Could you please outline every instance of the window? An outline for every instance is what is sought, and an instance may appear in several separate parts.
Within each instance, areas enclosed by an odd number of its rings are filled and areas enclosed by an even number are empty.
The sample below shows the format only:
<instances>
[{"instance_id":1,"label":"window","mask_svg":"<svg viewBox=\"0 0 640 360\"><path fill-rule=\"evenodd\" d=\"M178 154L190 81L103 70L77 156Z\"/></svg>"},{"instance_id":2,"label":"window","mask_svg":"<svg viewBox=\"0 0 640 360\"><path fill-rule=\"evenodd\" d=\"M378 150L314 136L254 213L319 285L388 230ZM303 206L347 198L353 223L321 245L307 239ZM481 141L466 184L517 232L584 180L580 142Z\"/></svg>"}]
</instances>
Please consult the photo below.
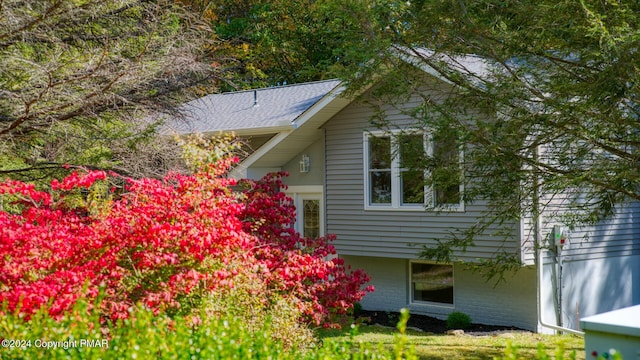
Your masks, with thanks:
<instances>
[{"instance_id":1,"label":"window","mask_svg":"<svg viewBox=\"0 0 640 360\"><path fill-rule=\"evenodd\" d=\"M454 139L435 139L433 142L433 155L436 165L432 174L434 183L439 184L434 189L434 201L436 206L447 207L457 207L462 202L461 193L460 168L461 156L458 144Z\"/></svg>"},{"instance_id":2,"label":"window","mask_svg":"<svg viewBox=\"0 0 640 360\"><path fill-rule=\"evenodd\" d=\"M463 210L461 193L462 189L460 170L462 155L456 140L429 138L426 133L419 131L394 132L383 132L365 133L364 145L365 157L365 184L366 190L365 209L422 209L426 205L445 210ZM428 165L424 162L428 156L434 159L433 171L427 171ZM428 175L431 183L436 185L429 187L425 186Z\"/></svg>"},{"instance_id":3,"label":"window","mask_svg":"<svg viewBox=\"0 0 640 360\"><path fill-rule=\"evenodd\" d=\"M422 156L425 152L425 136L421 133L415 133L413 134L404 134L398 137L398 155L399 167L401 203L403 205L411 204L424 205L425 201L425 170L415 170L421 168L418 163L422 158Z\"/></svg>"},{"instance_id":4,"label":"window","mask_svg":"<svg viewBox=\"0 0 640 360\"><path fill-rule=\"evenodd\" d=\"M411 302L415 302L420 303L425 302L446 305L453 305L453 295L454 286L453 277L453 265L432 264L428 263L410 262L410 276Z\"/></svg>"},{"instance_id":5,"label":"window","mask_svg":"<svg viewBox=\"0 0 640 360\"><path fill-rule=\"evenodd\" d=\"M369 138L368 145L369 163L368 178L370 186L370 192L369 196L371 204L392 204L392 167L391 144L391 136L376 136Z\"/></svg>"},{"instance_id":6,"label":"window","mask_svg":"<svg viewBox=\"0 0 640 360\"><path fill-rule=\"evenodd\" d=\"M302 231L302 236L315 239L320 236L320 199L302 199L302 218L303 222Z\"/></svg>"}]
</instances>

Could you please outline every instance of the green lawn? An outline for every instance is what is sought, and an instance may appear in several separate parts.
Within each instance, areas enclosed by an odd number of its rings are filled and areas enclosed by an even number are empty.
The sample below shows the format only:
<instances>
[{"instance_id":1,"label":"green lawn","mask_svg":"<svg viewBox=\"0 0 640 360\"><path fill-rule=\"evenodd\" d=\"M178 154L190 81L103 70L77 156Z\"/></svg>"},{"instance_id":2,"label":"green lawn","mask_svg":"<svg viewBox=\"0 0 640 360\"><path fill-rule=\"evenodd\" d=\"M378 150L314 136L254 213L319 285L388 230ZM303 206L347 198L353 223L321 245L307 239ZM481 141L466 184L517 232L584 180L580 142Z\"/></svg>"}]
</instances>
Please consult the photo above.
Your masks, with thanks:
<instances>
[{"instance_id":1,"label":"green lawn","mask_svg":"<svg viewBox=\"0 0 640 360\"><path fill-rule=\"evenodd\" d=\"M549 356L555 356L558 348L564 349L565 359L569 359L571 352L575 350L577 359L585 359L583 338L571 335L545 335L522 332L509 332L496 335L480 336L464 335L460 336L446 335L437 335L409 330L407 332L408 343L414 346L420 359L491 359L505 356L505 350L509 344L517 347L518 358L527 359L534 359L538 351L539 344ZM393 347L394 335L399 332L394 329L375 326L359 326L358 333L352 340L357 343L364 342L376 344L381 343L389 347ZM320 333L320 338L327 339L346 340L350 338L349 329L340 331L324 331Z\"/></svg>"}]
</instances>

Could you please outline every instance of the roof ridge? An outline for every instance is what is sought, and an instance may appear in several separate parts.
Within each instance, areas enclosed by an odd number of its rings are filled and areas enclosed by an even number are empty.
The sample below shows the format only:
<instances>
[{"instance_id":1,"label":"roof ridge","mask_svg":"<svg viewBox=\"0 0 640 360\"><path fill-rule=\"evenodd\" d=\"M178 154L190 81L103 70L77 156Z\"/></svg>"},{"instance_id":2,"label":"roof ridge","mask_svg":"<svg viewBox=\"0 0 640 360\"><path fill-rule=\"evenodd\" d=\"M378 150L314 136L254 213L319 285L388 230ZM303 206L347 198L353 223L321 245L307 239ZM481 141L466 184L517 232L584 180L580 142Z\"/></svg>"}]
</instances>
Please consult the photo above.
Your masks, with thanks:
<instances>
[{"instance_id":1,"label":"roof ridge","mask_svg":"<svg viewBox=\"0 0 640 360\"><path fill-rule=\"evenodd\" d=\"M228 91L230 92L212 93L208 95L215 95L236 94L257 91L268 90L272 90L291 87L317 84L329 82L341 82L343 81L337 78L333 79L319 80L315 81L311 81L299 83L280 85L266 87L258 88L254 88L242 90Z\"/></svg>"}]
</instances>

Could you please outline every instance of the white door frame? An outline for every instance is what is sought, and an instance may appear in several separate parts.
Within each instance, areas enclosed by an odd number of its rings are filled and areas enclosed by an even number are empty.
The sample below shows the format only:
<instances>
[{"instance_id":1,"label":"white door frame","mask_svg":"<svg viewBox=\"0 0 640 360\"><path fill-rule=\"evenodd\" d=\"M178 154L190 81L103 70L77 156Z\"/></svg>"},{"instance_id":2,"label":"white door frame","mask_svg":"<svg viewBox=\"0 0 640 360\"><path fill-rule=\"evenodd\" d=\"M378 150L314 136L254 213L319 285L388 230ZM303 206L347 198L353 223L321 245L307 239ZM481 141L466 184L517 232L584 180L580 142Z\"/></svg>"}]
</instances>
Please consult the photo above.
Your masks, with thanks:
<instances>
[{"instance_id":1,"label":"white door frame","mask_svg":"<svg viewBox=\"0 0 640 360\"><path fill-rule=\"evenodd\" d=\"M304 236L304 227L303 200L319 200L320 214L319 224L320 228L319 234L324 237L325 233L325 215L324 206L323 185L306 185L302 186L289 186L284 192L291 198L296 209L296 215L295 230Z\"/></svg>"}]
</instances>

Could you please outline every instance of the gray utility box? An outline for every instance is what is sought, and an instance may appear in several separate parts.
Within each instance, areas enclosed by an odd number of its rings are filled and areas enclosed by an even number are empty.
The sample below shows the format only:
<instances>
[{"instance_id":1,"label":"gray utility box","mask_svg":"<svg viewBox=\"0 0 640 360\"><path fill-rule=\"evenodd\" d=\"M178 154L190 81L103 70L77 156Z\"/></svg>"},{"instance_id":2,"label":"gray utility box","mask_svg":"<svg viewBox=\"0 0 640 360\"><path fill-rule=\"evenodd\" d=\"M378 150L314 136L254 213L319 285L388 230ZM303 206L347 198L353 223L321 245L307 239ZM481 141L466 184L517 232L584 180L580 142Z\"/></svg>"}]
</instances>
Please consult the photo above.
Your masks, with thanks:
<instances>
[{"instance_id":1,"label":"gray utility box","mask_svg":"<svg viewBox=\"0 0 640 360\"><path fill-rule=\"evenodd\" d=\"M581 319L580 323L581 327L585 333L585 343L586 359L594 359L601 355L604 358L611 358L611 348L621 354L624 360L640 360L640 305L638 305L617 310L591 316Z\"/></svg>"}]
</instances>

